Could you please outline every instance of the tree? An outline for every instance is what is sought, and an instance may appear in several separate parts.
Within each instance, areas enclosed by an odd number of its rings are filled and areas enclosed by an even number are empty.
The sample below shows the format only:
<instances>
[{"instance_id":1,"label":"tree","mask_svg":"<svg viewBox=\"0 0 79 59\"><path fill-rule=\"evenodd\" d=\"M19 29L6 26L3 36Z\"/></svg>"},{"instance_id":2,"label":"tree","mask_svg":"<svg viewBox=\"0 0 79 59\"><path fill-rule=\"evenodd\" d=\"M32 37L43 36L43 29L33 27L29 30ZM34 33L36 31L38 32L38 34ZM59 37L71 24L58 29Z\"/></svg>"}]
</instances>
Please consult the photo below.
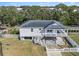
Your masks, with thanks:
<instances>
[{"instance_id":1,"label":"tree","mask_svg":"<svg viewBox=\"0 0 79 59\"><path fill-rule=\"evenodd\" d=\"M59 4L54 7L58 9L59 8L60 8L64 10L67 10L68 6L62 3Z\"/></svg>"}]
</instances>

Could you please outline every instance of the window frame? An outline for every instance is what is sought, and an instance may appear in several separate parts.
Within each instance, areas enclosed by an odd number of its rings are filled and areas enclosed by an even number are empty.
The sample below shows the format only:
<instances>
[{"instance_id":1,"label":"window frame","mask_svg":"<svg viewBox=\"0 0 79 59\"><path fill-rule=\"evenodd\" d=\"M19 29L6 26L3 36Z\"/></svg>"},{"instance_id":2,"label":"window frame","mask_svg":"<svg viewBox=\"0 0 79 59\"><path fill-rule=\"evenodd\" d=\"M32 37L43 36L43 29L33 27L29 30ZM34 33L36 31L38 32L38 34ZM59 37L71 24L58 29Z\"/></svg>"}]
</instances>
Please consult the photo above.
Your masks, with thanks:
<instances>
[{"instance_id":1,"label":"window frame","mask_svg":"<svg viewBox=\"0 0 79 59\"><path fill-rule=\"evenodd\" d=\"M54 31L50 29L48 29L47 32L51 32L50 33Z\"/></svg>"},{"instance_id":2,"label":"window frame","mask_svg":"<svg viewBox=\"0 0 79 59\"><path fill-rule=\"evenodd\" d=\"M33 32L33 28L31 28L31 32Z\"/></svg>"}]
</instances>

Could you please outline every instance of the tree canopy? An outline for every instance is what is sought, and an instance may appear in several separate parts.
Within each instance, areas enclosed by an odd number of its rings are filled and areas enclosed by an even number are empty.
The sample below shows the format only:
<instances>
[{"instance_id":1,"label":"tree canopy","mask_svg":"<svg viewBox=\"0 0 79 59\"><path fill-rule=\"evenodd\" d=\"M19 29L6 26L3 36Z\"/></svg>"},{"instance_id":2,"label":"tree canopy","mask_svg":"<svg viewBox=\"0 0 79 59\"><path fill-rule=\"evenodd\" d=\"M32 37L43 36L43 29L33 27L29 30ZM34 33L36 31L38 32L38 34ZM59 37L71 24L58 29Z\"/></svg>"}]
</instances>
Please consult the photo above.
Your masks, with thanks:
<instances>
[{"instance_id":1,"label":"tree canopy","mask_svg":"<svg viewBox=\"0 0 79 59\"><path fill-rule=\"evenodd\" d=\"M78 6L72 5L74 6L68 6L64 4L57 4L59 5L49 7L47 6L44 7L43 5L43 7L39 6L22 6L18 7L12 6L5 6L7 7L3 6L0 6L0 23L4 24L3 25L9 26L22 25L20 24L28 20L56 20L61 22L65 25L71 25L69 26L74 25L79 25L79 13L78 9L79 11ZM17 8L22 8L22 10L18 10Z\"/></svg>"}]
</instances>

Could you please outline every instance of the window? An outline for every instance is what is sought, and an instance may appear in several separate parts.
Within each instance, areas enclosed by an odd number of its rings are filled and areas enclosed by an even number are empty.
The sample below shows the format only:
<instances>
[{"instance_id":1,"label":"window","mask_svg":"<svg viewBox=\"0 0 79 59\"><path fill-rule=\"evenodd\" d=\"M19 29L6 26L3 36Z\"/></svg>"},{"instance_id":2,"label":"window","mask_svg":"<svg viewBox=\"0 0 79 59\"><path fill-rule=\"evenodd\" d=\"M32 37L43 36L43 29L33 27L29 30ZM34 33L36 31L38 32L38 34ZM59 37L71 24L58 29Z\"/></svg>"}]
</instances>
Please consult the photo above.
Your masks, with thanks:
<instances>
[{"instance_id":1,"label":"window","mask_svg":"<svg viewBox=\"0 0 79 59\"><path fill-rule=\"evenodd\" d=\"M32 39L32 37L24 37L24 39Z\"/></svg>"},{"instance_id":2,"label":"window","mask_svg":"<svg viewBox=\"0 0 79 59\"><path fill-rule=\"evenodd\" d=\"M60 33L58 29L57 32L58 33Z\"/></svg>"},{"instance_id":3,"label":"window","mask_svg":"<svg viewBox=\"0 0 79 59\"><path fill-rule=\"evenodd\" d=\"M38 29L41 30L41 28Z\"/></svg>"},{"instance_id":4,"label":"window","mask_svg":"<svg viewBox=\"0 0 79 59\"><path fill-rule=\"evenodd\" d=\"M49 32L49 30L46 31Z\"/></svg>"},{"instance_id":5,"label":"window","mask_svg":"<svg viewBox=\"0 0 79 59\"><path fill-rule=\"evenodd\" d=\"M33 32L33 28L31 28L31 32Z\"/></svg>"},{"instance_id":6,"label":"window","mask_svg":"<svg viewBox=\"0 0 79 59\"><path fill-rule=\"evenodd\" d=\"M47 32L52 32L52 30L47 30Z\"/></svg>"}]
</instances>

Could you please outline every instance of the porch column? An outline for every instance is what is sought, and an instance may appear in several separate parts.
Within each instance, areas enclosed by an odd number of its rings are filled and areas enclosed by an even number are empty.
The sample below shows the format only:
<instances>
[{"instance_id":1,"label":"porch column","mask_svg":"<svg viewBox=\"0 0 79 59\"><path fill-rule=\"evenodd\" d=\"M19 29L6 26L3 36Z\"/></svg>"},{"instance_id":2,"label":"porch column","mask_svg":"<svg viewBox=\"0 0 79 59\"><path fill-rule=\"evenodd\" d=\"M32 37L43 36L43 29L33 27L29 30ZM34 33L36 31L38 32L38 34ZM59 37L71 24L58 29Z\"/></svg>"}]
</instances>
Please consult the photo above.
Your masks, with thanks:
<instances>
[{"instance_id":1,"label":"porch column","mask_svg":"<svg viewBox=\"0 0 79 59\"><path fill-rule=\"evenodd\" d=\"M35 43L34 38L33 36L32 38L32 42Z\"/></svg>"},{"instance_id":2,"label":"porch column","mask_svg":"<svg viewBox=\"0 0 79 59\"><path fill-rule=\"evenodd\" d=\"M32 42L34 40L32 36Z\"/></svg>"},{"instance_id":3,"label":"porch column","mask_svg":"<svg viewBox=\"0 0 79 59\"><path fill-rule=\"evenodd\" d=\"M67 35L68 33L68 28L67 30Z\"/></svg>"},{"instance_id":4,"label":"porch column","mask_svg":"<svg viewBox=\"0 0 79 59\"><path fill-rule=\"evenodd\" d=\"M20 40L25 40L24 37L20 37Z\"/></svg>"},{"instance_id":5,"label":"porch column","mask_svg":"<svg viewBox=\"0 0 79 59\"><path fill-rule=\"evenodd\" d=\"M44 38L44 45L46 45L46 40Z\"/></svg>"}]
</instances>

